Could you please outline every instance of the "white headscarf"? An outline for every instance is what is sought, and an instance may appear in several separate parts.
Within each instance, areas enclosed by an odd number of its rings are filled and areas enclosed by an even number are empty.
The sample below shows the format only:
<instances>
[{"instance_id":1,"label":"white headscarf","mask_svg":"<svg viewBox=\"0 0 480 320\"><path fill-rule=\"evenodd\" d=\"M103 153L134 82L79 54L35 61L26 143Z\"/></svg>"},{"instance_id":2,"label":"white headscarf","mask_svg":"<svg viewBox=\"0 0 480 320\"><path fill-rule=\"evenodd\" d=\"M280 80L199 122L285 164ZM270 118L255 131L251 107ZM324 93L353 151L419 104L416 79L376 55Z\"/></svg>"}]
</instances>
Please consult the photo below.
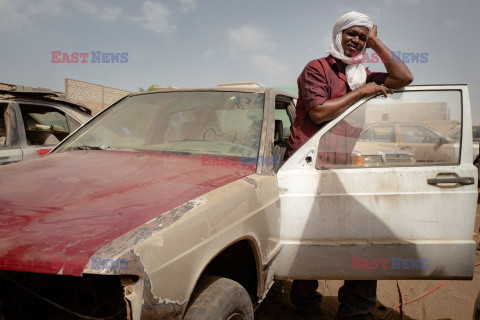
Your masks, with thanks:
<instances>
[{"instance_id":1,"label":"white headscarf","mask_svg":"<svg viewBox=\"0 0 480 320\"><path fill-rule=\"evenodd\" d=\"M353 26L360 26L365 27L370 31L373 27L373 21L367 16L358 12L352 11L341 16L337 21L333 29L332 38L332 43L327 51L331 55L347 64L346 69L346 73L347 81L351 89L354 90L362 86L366 83L366 77L367 77L365 68L361 63L357 63L358 61L362 61L366 48L364 47L359 55L355 56L354 58L345 56L343 48L341 43L342 39L342 31Z\"/></svg>"}]
</instances>

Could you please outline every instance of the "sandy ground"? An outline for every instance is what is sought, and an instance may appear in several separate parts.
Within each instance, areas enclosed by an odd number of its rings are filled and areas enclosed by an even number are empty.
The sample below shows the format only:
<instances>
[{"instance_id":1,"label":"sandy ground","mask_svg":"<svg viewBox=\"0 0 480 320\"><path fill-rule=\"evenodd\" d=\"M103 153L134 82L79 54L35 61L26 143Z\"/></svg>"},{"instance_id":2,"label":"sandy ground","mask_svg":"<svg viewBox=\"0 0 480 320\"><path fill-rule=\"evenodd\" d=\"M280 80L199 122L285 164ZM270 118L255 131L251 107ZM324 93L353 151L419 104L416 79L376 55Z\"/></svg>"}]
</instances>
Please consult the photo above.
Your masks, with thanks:
<instances>
[{"instance_id":1,"label":"sandy ground","mask_svg":"<svg viewBox=\"0 0 480 320\"><path fill-rule=\"evenodd\" d=\"M476 298L480 290L480 265L475 270L473 281L451 281L435 291L419 300L405 306L405 319L434 319L471 320L473 316L473 310ZM272 320L303 319L296 312L289 300L289 293L292 282L286 281L278 281L273 286L267 297L257 310L255 314L255 320ZM378 281L377 297L377 307L373 313L376 319L381 319L390 308L399 303L399 295L396 280ZM339 303L337 297L338 288L342 285L344 281L319 281L319 292L323 294L323 307L328 319L334 320ZM425 281L415 281L401 280L400 284L406 300L412 299L444 281L429 280ZM387 319L392 320L401 319L398 308L390 314ZM480 205L477 205L476 227L477 235L480 225ZM480 263L480 251L477 250L476 261ZM476 238L477 244L480 239Z\"/></svg>"}]
</instances>

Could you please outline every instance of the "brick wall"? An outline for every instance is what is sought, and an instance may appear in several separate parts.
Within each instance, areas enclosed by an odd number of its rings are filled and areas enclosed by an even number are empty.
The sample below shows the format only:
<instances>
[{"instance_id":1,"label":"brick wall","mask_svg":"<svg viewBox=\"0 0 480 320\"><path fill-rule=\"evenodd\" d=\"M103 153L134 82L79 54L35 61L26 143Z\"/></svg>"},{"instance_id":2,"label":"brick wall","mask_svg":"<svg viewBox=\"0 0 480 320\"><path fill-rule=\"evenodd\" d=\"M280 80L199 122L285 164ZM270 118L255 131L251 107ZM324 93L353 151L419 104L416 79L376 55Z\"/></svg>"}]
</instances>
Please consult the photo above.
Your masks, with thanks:
<instances>
[{"instance_id":1,"label":"brick wall","mask_svg":"<svg viewBox=\"0 0 480 320\"><path fill-rule=\"evenodd\" d=\"M123 90L107 87L100 85L82 81L66 78L65 79L65 88L66 98L75 102L84 104L85 105L92 110L94 115L99 113L100 111L127 95L131 93L131 92Z\"/></svg>"}]
</instances>

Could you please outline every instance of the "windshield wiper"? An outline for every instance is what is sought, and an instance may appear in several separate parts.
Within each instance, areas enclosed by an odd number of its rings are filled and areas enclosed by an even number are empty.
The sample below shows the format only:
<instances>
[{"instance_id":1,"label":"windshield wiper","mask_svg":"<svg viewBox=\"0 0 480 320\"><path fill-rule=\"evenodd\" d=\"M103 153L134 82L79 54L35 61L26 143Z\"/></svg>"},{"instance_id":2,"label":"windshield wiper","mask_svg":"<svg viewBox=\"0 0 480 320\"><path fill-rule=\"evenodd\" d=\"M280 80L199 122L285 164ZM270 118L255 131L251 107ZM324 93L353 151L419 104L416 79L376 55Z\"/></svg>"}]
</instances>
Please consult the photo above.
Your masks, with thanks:
<instances>
[{"instance_id":1,"label":"windshield wiper","mask_svg":"<svg viewBox=\"0 0 480 320\"><path fill-rule=\"evenodd\" d=\"M85 145L75 146L67 149L72 150L103 150L122 151L137 151L136 149L118 146L119 147L115 146L115 147L104 145L106 144L103 144L99 145Z\"/></svg>"},{"instance_id":2,"label":"windshield wiper","mask_svg":"<svg viewBox=\"0 0 480 320\"><path fill-rule=\"evenodd\" d=\"M112 148L103 144L102 144L98 146L84 145L82 145L73 147L73 149L78 150L108 150L112 149Z\"/></svg>"}]
</instances>

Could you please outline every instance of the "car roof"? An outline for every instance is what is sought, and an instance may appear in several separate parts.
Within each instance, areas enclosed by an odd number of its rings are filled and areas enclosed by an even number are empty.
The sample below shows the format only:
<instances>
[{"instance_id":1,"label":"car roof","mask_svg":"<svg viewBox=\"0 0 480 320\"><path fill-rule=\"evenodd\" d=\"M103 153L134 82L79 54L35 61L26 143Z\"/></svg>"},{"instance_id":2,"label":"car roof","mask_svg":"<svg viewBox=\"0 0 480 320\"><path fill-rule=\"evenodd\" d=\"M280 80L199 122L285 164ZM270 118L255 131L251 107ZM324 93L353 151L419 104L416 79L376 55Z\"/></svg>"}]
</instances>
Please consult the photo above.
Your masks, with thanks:
<instances>
[{"instance_id":1,"label":"car roof","mask_svg":"<svg viewBox=\"0 0 480 320\"><path fill-rule=\"evenodd\" d=\"M258 94L267 93L272 93L278 95L282 95L290 97L296 99L297 97L296 95L280 90L272 88L264 87L253 88L241 87L235 87L225 87L217 88L219 87L211 88L187 88L183 89L169 88L164 88L152 91L131 93L127 96L134 96L141 95L158 93L163 92L231 92L254 93L260 93Z\"/></svg>"},{"instance_id":2,"label":"car roof","mask_svg":"<svg viewBox=\"0 0 480 320\"><path fill-rule=\"evenodd\" d=\"M92 110L85 106L85 105L67 100L65 94L60 92L56 92L50 89L44 88L33 88L28 86L18 85L13 85L0 83L0 100L27 100L31 102L39 101L50 102L55 102L68 105L85 113L92 115Z\"/></svg>"}]
</instances>

